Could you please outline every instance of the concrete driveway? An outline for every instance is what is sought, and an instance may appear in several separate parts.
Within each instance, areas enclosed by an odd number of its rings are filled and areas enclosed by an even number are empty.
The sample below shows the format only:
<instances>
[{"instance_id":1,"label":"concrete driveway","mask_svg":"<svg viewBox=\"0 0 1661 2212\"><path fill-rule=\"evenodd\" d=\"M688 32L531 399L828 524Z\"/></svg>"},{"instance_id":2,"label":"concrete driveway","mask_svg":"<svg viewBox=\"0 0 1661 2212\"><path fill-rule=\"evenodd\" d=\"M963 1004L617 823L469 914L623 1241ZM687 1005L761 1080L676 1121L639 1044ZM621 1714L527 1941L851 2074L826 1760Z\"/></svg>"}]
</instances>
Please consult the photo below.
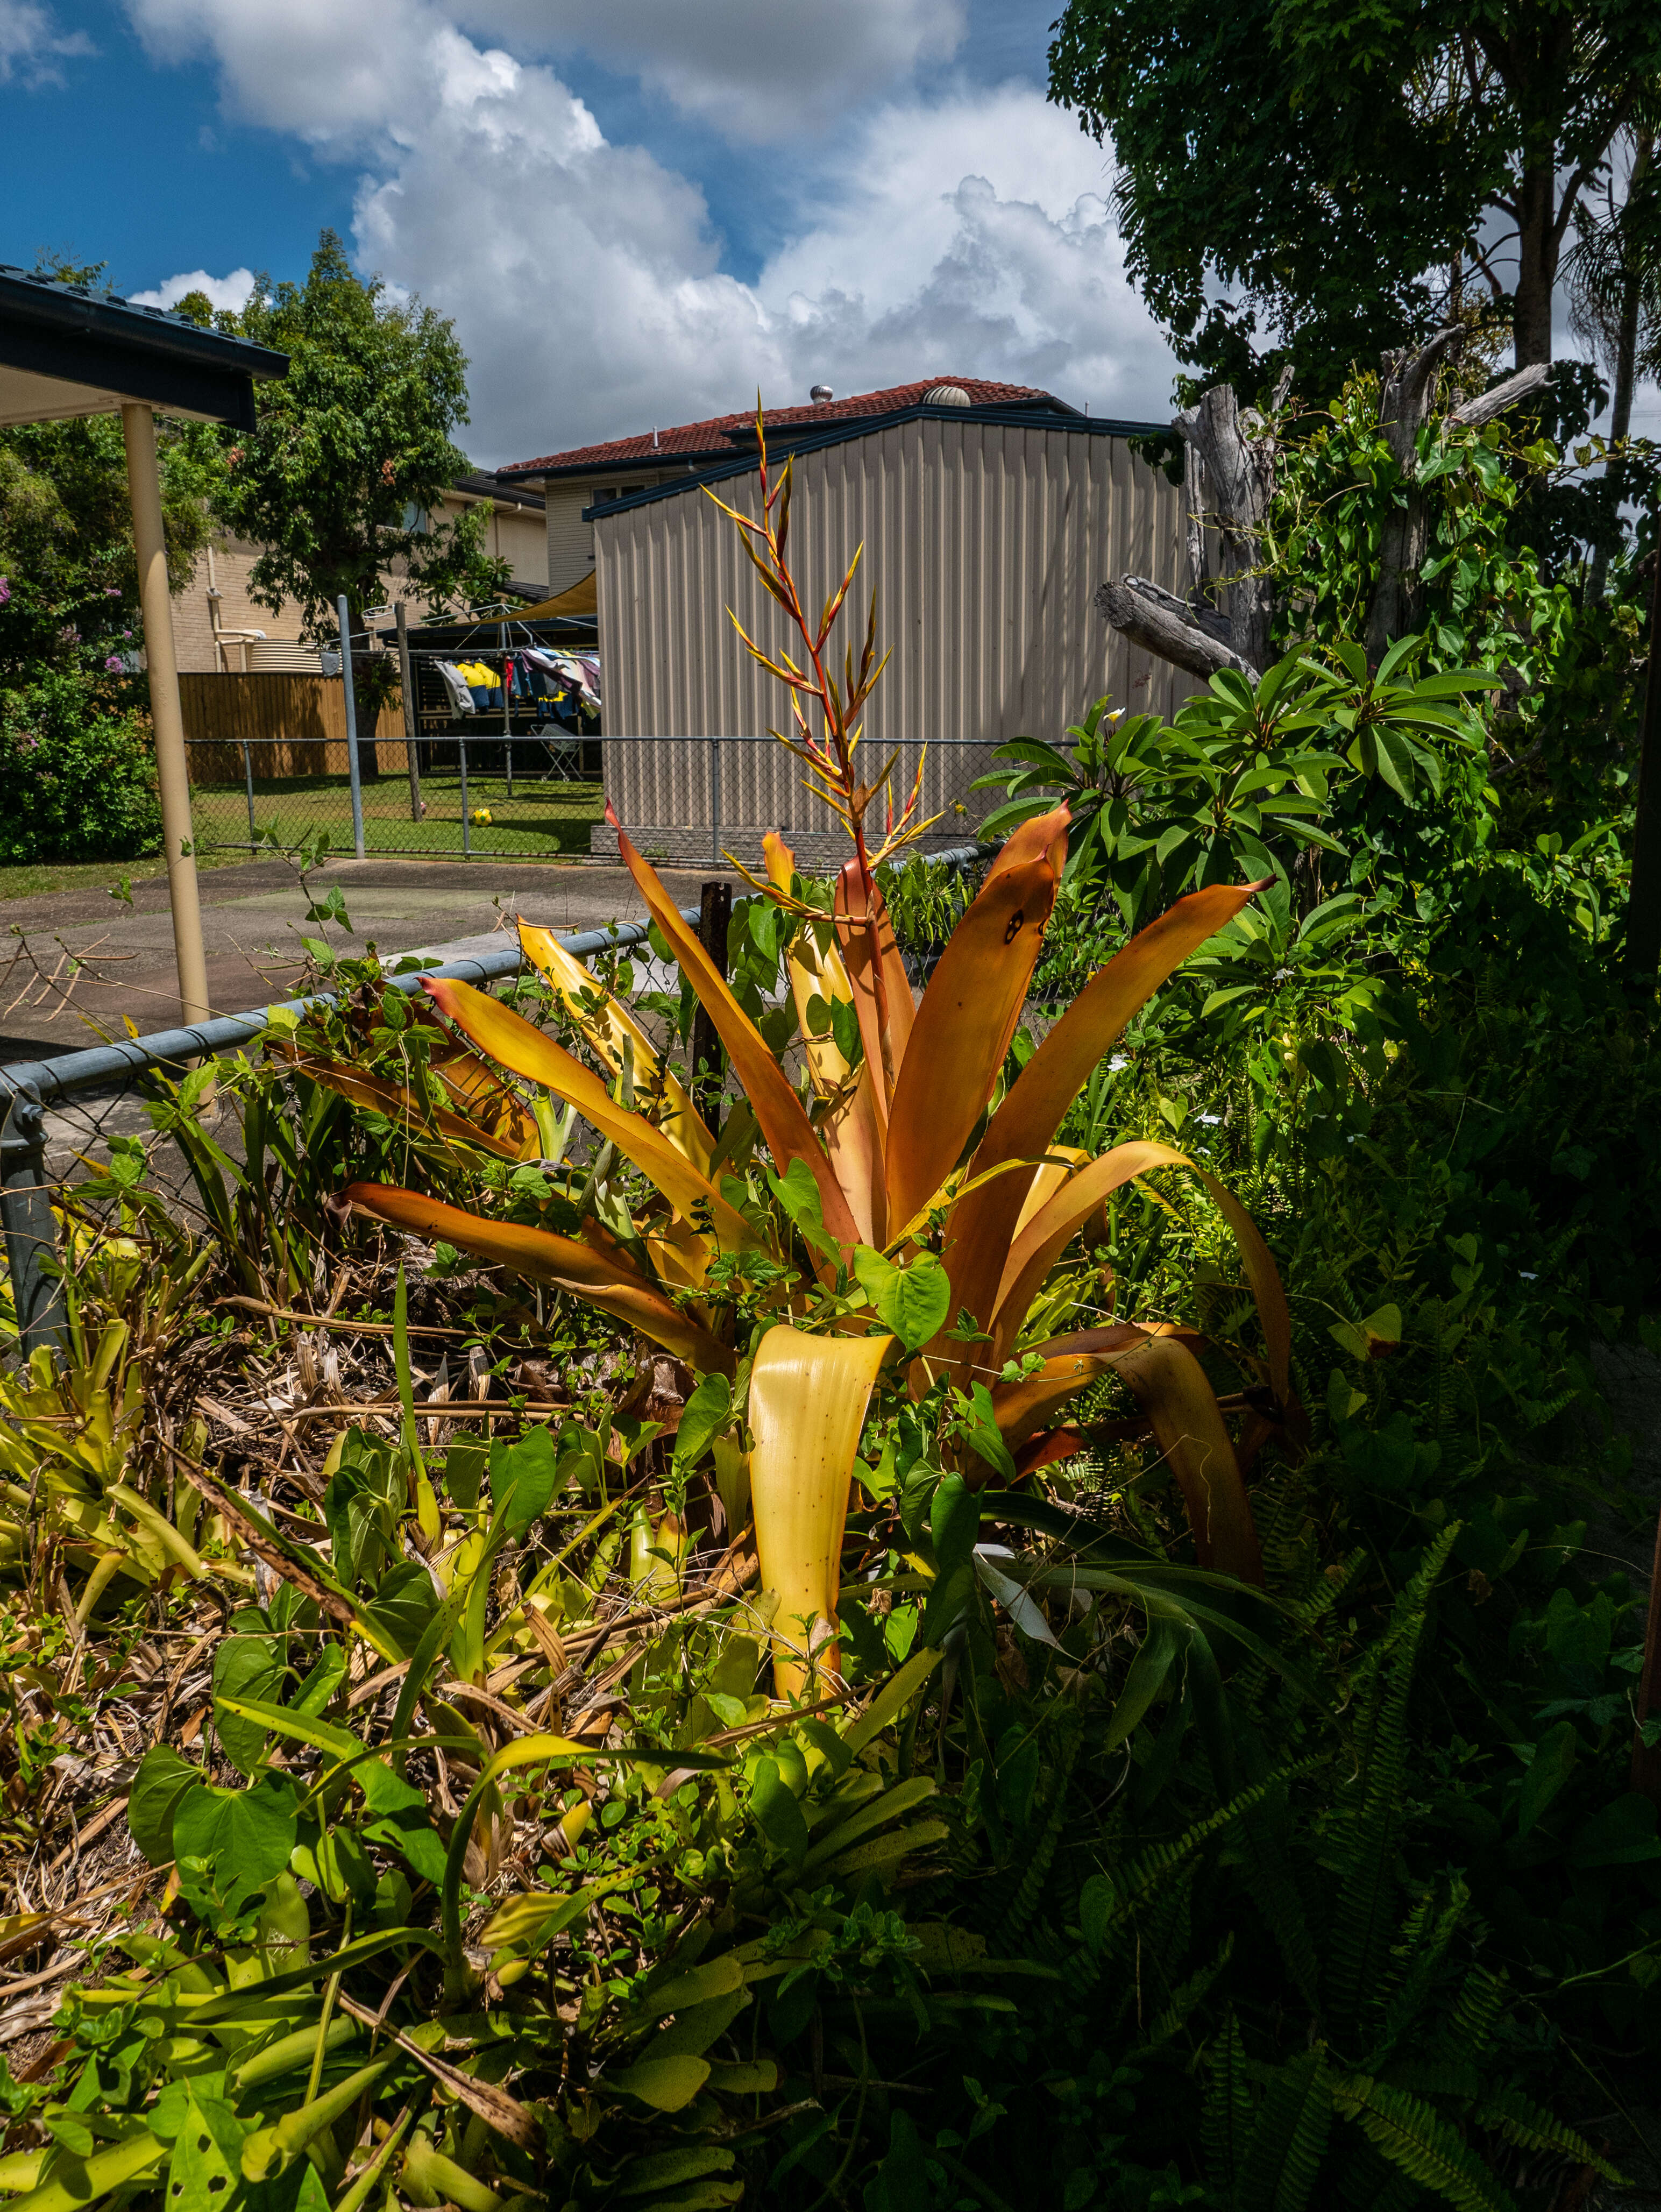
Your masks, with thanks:
<instances>
[{"instance_id":1,"label":"concrete driveway","mask_svg":"<svg viewBox=\"0 0 1661 2212\"><path fill-rule=\"evenodd\" d=\"M310 878L312 897L324 899L338 885L352 930L306 922L307 896L286 863L269 860L205 872L200 880L210 1000L216 1012L234 1013L288 997L303 958L299 935L325 935L343 951L362 952L372 940L381 952L420 950L491 936L517 915L565 933L644 918L644 907L625 869L490 860L470 862L412 860L332 860ZM142 1035L174 1026L180 1018L166 882L135 884L130 908L101 891L83 890L9 902L0 907L0 1063L62 1054L99 1042L98 1029L121 1036L129 1018ZM661 872L680 905L695 904L707 870Z\"/></svg>"}]
</instances>

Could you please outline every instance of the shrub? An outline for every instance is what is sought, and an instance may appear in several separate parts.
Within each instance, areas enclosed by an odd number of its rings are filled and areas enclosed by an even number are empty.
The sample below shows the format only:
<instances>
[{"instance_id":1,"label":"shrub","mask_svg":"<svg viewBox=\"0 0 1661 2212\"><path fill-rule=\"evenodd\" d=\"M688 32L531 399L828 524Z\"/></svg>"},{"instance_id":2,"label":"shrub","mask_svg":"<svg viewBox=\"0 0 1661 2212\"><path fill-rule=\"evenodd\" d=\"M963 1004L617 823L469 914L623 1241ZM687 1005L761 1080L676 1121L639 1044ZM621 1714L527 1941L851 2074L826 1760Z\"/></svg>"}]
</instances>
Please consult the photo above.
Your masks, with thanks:
<instances>
[{"instance_id":1,"label":"shrub","mask_svg":"<svg viewBox=\"0 0 1661 2212\"><path fill-rule=\"evenodd\" d=\"M21 690L0 694L0 863L136 859L161 850L161 827L149 717L136 708L120 708L81 676L54 672Z\"/></svg>"}]
</instances>

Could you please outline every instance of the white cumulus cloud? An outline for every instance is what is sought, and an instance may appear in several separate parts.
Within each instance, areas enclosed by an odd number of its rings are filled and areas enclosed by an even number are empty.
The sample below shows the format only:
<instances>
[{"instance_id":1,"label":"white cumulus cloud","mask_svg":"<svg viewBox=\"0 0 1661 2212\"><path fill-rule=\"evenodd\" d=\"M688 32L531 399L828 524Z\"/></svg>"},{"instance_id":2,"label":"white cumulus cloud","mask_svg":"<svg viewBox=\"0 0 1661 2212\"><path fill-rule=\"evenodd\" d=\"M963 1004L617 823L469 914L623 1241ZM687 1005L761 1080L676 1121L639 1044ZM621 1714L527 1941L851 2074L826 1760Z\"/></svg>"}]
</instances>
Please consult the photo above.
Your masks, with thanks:
<instances>
[{"instance_id":1,"label":"white cumulus cloud","mask_svg":"<svg viewBox=\"0 0 1661 2212\"><path fill-rule=\"evenodd\" d=\"M246 304L254 287L254 276L247 267L240 267L222 276L215 276L202 269L171 276L153 289L130 295L134 304L163 309L171 309L187 295L195 292L204 294L215 309L239 312Z\"/></svg>"},{"instance_id":2,"label":"white cumulus cloud","mask_svg":"<svg viewBox=\"0 0 1661 2212\"><path fill-rule=\"evenodd\" d=\"M1172 360L1127 283L1106 200L1103 153L1028 82L979 87L937 71L931 99L911 82L918 58L948 52L960 33L960 0L848 0L834 42L803 9L725 0L689 11L676 0L572 0L556 15L560 35L657 77L689 109L719 95L732 137L760 133L750 103L782 86L822 117L845 110L830 137L803 131L775 203L777 245L753 283L730 273L700 185L647 145L612 142L544 49L551 11L508 1L367 0L346 11L331 0L128 0L129 11L157 55L214 55L229 111L360 167L354 229L360 264L453 317L470 357L474 458L494 464L748 405L759 387L770 403L800 401L819 380L845 393L937 374L980 375L1042 386L1100 412L1155 418L1167 411ZM648 30L661 19L661 52L647 62Z\"/></svg>"},{"instance_id":3,"label":"white cumulus cloud","mask_svg":"<svg viewBox=\"0 0 1661 2212\"><path fill-rule=\"evenodd\" d=\"M95 51L89 38L83 32L62 32L50 9L33 0L0 0L0 84L18 78L27 86L63 81L62 62L70 58L90 56Z\"/></svg>"}]
</instances>

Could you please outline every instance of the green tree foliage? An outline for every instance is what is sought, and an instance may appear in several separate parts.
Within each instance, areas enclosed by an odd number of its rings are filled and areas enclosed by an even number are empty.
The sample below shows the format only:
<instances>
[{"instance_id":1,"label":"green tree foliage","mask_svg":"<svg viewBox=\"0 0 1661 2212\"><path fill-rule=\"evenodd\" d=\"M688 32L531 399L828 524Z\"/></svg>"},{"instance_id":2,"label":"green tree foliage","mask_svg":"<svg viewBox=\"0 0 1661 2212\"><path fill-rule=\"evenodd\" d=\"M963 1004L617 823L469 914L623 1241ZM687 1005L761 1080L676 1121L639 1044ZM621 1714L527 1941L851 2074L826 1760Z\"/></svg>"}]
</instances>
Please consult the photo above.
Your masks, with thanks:
<instances>
[{"instance_id":1,"label":"green tree foliage","mask_svg":"<svg viewBox=\"0 0 1661 2212\"><path fill-rule=\"evenodd\" d=\"M32 684L0 693L0 865L40 861L135 859L161 850L161 827L149 717L118 699L124 687L62 668L45 670Z\"/></svg>"},{"instance_id":2,"label":"green tree foliage","mask_svg":"<svg viewBox=\"0 0 1661 2212\"><path fill-rule=\"evenodd\" d=\"M489 507L481 505L450 523L433 520L446 491L470 465L452 435L467 420L466 361L450 322L418 301L393 302L379 279L359 280L334 232L324 232L304 284L259 283L246 309L222 325L289 355L288 375L261 386L258 429L229 446L222 511L228 524L262 549L251 574L251 595L265 605L299 605L308 636L321 641L335 635L336 598L345 595L356 621L397 568L432 601L491 595L506 580L506 567L483 552Z\"/></svg>"},{"instance_id":3,"label":"green tree foliage","mask_svg":"<svg viewBox=\"0 0 1661 2212\"><path fill-rule=\"evenodd\" d=\"M1428 271L1465 256L1501 291L1478 237L1498 219L1520 242L1511 302L1519 364L1550 358L1552 289L1568 223L1643 82L1661 71L1661 17L1642 0L1485 0L1478 6L1388 0L1366 11L1320 0L1216 9L1199 0L1069 0L1051 51L1051 93L1098 139L1111 135L1122 168L1118 199L1131 273L1180 354L1205 376L1253 383L1258 320L1274 334L1271 358L1292 358L1305 391L1331 392L1348 365L1429 327L1440 301Z\"/></svg>"}]
</instances>

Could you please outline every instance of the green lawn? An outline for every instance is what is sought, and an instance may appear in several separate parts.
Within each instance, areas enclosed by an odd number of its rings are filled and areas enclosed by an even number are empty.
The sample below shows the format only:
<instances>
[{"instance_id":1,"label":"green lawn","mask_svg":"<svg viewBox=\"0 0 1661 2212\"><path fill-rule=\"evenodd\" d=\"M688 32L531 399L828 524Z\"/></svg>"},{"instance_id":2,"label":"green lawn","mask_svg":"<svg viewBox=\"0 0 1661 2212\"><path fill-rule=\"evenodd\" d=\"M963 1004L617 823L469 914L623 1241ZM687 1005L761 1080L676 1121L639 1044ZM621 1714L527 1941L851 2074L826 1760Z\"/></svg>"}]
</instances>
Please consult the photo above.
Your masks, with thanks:
<instances>
[{"instance_id":1,"label":"green lawn","mask_svg":"<svg viewBox=\"0 0 1661 2212\"><path fill-rule=\"evenodd\" d=\"M0 866L0 902L78 890L112 888L124 877L132 884L160 878L165 873L164 859L159 854L124 863L111 860L74 863L23 863ZM202 869L232 865L248 857L246 854L227 850L202 852L197 863Z\"/></svg>"},{"instance_id":2,"label":"green lawn","mask_svg":"<svg viewBox=\"0 0 1661 2212\"><path fill-rule=\"evenodd\" d=\"M603 817L603 794L598 783L544 782L517 776L511 800L503 775L469 776L468 812L488 811L489 823L468 822L467 845L470 857L540 858L555 863L588 854L590 827ZM423 818L412 821L409 786L402 774L367 780L362 786L366 855L420 855L458 860L464 857L459 782L453 775L422 779ZM332 776L258 781L254 787L254 823L258 830L273 830L286 850L299 846L320 828L328 832L331 854L350 856L353 851L349 790L343 778ZM130 862L29 863L0 867L0 901L154 879L166 872L160 854ZM198 864L203 869L237 864L251 858L246 787L237 783L195 787L191 796Z\"/></svg>"},{"instance_id":3,"label":"green lawn","mask_svg":"<svg viewBox=\"0 0 1661 2212\"><path fill-rule=\"evenodd\" d=\"M500 772L468 778L466 849L472 856L543 857L551 860L588 854L590 827L603 817L603 797L600 785L516 778L512 799ZM464 858L464 818L459 781L453 774L421 779L424 812L420 820L412 819L409 783L401 774L364 780L362 793L366 854ZM330 776L264 781L254 785L253 822L258 831L274 830L284 848L294 848L321 828L328 832L331 852L351 854L353 841L349 787L343 777ZM247 790L241 783L197 787L191 794L198 848L203 856L230 857L227 848L246 848L251 842Z\"/></svg>"}]
</instances>

